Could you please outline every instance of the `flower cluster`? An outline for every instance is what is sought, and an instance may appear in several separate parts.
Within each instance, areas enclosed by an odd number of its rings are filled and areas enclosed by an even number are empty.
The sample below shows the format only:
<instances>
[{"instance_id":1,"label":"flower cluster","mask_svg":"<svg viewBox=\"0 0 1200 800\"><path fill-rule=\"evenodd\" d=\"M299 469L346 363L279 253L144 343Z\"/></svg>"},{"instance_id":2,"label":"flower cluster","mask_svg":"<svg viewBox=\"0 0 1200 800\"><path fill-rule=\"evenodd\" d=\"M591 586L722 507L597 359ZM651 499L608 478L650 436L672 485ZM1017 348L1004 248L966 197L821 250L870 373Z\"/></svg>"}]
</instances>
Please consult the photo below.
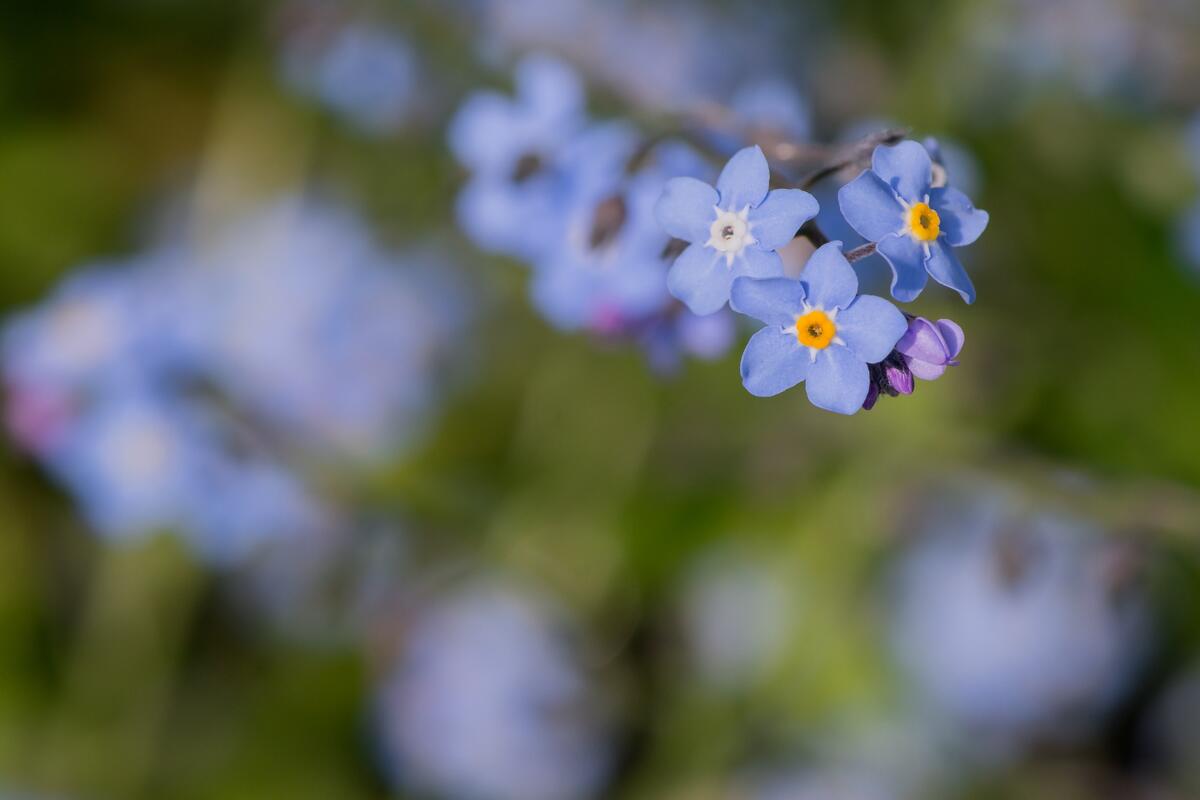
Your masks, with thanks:
<instances>
[{"instance_id":1,"label":"flower cluster","mask_svg":"<svg viewBox=\"0 0 1200 800\"><path fill-rule=\"evenodd\" d=\"M936 140L923 144L890 135L847 148L824 148L803 141L810 126L807 106L782 82L750 81L723 108L709 108L649 136L625 120L592 121L579 75L559 60L535 54L516 65L514 96L488 91L469 96L450 125L450 148L472 175L457 200L460 227L481 248L531 264L533 304L555 328L637 341L660 363L670 367L681 355L720 356L734 335L731 309L768 325L751 339L742 359L742 382L754 395L771 396L804 381L813 404L845 415L873 406L880 394L911 394L914 376L932 380L935 369L913 368L913 363L952 366L962 345L962 330L947 319L937 324L903 314L887 300L860 293L852 261L878 253L892 269L892 298L911 303L931 278L973 303L976 291L955 250L979 238L989 217L949 183ZM839 189L837 223L866 242L848 253L821 233L820 202L806 189L861 164L867 168ZM786 275L784 252L801 235L818 247L798 279ZM772 177L786 176L800 156L813 156L817 178L771 189ZM711 184L712 157L736 150ZM927 330L937 331L942 354L933 353ZM763 148L781 162L773 166Z\"/></svg>"},{"instance_id":2,"label":"flower cluster","mask_svg":"<svg viewBox=\"0 0 1200 800\"><path fill-rule=\"evenodd\" d=\"M170 528L188 537L202 554L221 562L234 560L273 536L319 529L328 514L292 465L321 456L357 461L380 458L408 441L434 397L431 372L461 322L461 303L414 264L400 264L376 246L361 223L349 212L296 199L279 203L208 245L164 248L126 263L88 267L73 275L45 303L10 320L4 332L3 371L7 392L6 423L11 433L76 497L91 524L106 537L127 537Z\"/></svg>"},{"instance_id":3,"label":"flower cluster","mask_svg":"<svg viewBox=\"0 0 1200 800\"><path fill-rule=\"evenodd\" d=\"M670 291L698 314L713 313L726 305L767 325L750 339L740 364L743 383L752 394L771 397L804 381L813 405L847 415L873 406L881 392L892 395L912 393L914 375L933 380L956 358L964 340L960 327L946 319L935 325L920 317L907 317L888 301L871 295L860 295L858 278L840 242L825 242L811 255L799 279L786 278L780 253L820 211L816 199L803 189L769 189L771 168L761 148L752 145L737 152L723 169L714 187L688 176L669 180L655 212L665 231L690 244L677 258L667 278ZM869 244L850 253L855 257L878 252L893 272L891 292L896 301L909 302L921 295L929 277L954 290L969 304L975 297L974 287L953 249L976 241L989 220L963 193L935 179L934 163L926 147L910 140L874 148L869 168L839 190L838 203L844 220Z\"/></svg>"},{"instance_id":4,"label":"flower cluster","mask_svg":"<svg viewBox=\"0 0 1200 800\"><path fill-rule=\"evenodd\" d=\"M532 55L516 65L514 97L494 92L475 93L464 103L450 126L450 147L472 176L458 197L457 212L461 227L480 248L524 261L533 267L532 299L539 312L558 329L637 341L655 364L670 367L684 354L706 357L721 356L733 338L732 316L725 314L703 321L672 298L666 283L667 268L679 244L655 222L654 207L665 181L680 176L705 177L709 165L691 146L672 138L652 139L625 121L591 121L586 112L583 86L575 72L558 60Z\"/></svg>"}]
</instances>

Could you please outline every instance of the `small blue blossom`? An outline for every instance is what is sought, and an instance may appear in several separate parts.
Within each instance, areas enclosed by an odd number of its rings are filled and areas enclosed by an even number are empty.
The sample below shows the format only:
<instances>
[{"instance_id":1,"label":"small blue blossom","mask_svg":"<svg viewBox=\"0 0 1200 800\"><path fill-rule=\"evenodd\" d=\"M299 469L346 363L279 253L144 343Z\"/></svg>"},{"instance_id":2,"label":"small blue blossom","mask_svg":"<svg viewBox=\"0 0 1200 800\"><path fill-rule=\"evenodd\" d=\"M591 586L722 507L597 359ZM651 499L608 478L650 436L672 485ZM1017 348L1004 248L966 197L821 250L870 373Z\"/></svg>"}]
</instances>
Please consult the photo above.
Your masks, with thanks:
<instances>
[{"instance_id":1,"label":"small blue blossom","mask_svg":"<svg viewBox=\"0 0 1200 800\"><path fill-rule=\"evenodd\" d=\"M540 257L556 245L560 232L560 218L567 187L559 168L560 154L586 123L583 87L576 73L566 64L545 56L529 56L517 65L515 76L516 96L512 98L491 90L469 96L452 121L449 132L450 148L461 163L472 172L472 179L459 195L457 206L458 223L477 245L487 250L529 260Z\"/></svg>"},{"instance_id":2,"label":"small blue blossom","mask_svg":"<svg viewBox=\"0 0 1200 800\"><path fill-rule=\"evenodd\" d=\"M378 693L377 715L382 755L396 784L421 796L511 800L565 800L598 796L609 774L614 754L606 712L594 675L583 666L569 636L575 632L556 607L501 581L491 580L438 599L417 616L407 632L394 670Z\"/></svg>"},{"instance_id":3,"label":"small blue blossom","mask_svg":"<svg viewBox=\"0 0 1200 800\"><path fill-rule=\"evenodd\" d=\"M890 265L893 273L892 296L906 303L918 297L930 276L940 283L957 291L966 303L974 302L975 288L954 251L955 247L971 244L981 235L988 222L988 213L976 209L965 194L949 186L933 187L933 163L925 147L914 141L905 141L893 146L879 146L874 153L871 167L839 190L839 205L845 218L858 233L877 246L877 250Z\"/></svg>"},{"instance_id":4,"label":"small blue blossom","mask_svg":"<svg viewBox=\"0 0 1200 800\"><path fill-rule=\"evenodd\" d=\"M287 471L240 446L236 455L228 433L216 417L174 394L129 383L109 387L65 427L65 432L43 456L51 470L77 498L85 517L102 535L117 539L139 537L154 531L174 531L189 539L201 554L222 564L251 553L260 544L276 536L291 535L318 525L321 513L299 484Z\"/></svg>"},{"instance_id":5,"label":"small blue blossom","mask_svg":"<svg viewBox=\"0 0 1200 800\"><path fill-rule=\"evenodd\" d=\"M861 408L870 386L868 365L884 360L907 329L906 317L888 301L874 296L858 294L858 279L841 250L841 242L831 242L815 251L798 281L786 278L759 279L739 278L732 284L731 308L768 324L749 340L741 362L742 381L749 392L757 396L773 396L805 381L809 400L819 408L850 415Z\"/></svg>"},{"instance_id":6,"label":"small blue blossom","mask_svg":"<svg viewBox=\"0 0 1200 800\"><path fill-rule=\"evenodd\" d=\"M1008 751L1021 744L1076 741L1093 733L1126 696L1144 666L1154 642L1153 616L1145 589L1135 575L1113 567L1129 557L1126 546L1089 521L1055 511L994 485L964 492L940 491L896 565L890 583L891 642L898 663L925 703L960 729L980 734L975 746L997 745Z\"/></svg>"},{"instance_id":7,"label":"small blue blossom","mask_svg":"<svg viewBox=\"0 0 1200 800\"><path fill-rule=\"evenodd\" d=\"M312 90L322 102L367 133L386 134L399 129L413 109L416 99L419 76L416 58L407 40L391 31L362 24L351 24L342 29L315 66Z\"/></svg>"},{"instance_id":8,"label":"small blue blossom","mask_svg":"<svg viewBox=\"0 0 1200 800\"><path fill-rule=\"evenodd\" d=\"M799 189L782 189L769 192L769 167L761 149L755 146L738 151L728 162L718 178L716 188L695 178L681 177L670 180L656 207L657 220L671 236L689 243L668 273L668 289L698 315L714 313L729 301L731 283L738 277L770 278L783 275L783 265L777 250L789 243L803 223L817 215L818 205L813 196Z\"/></svg>"},{"instance_id":9,"label":"small blue blossom","mask_svg":"<svg viewBox=\"0 0 1200 800\"><path fill-rule=\"evenodd\" d=\"M652 369L660 375L668 375L677 371L685 358L690 357L702 360L715 360L723 356L733 344L737 331L736 320L727 308L713 314L698 316L681 306L671 309L677 313L666 313L658 316L643 330L639 332L638 340Z\"/></svg>"},{"instance_id":10,"label":"small blue blossom","mask_svg":"<svg viewBox=\"0 0 1200 800\"><path fill-rule=\"evenodd\" d=\"M927 137L921 142L933 161L933 187L937 188L950 184L969 195L976 194L982 184L979 164L971 153L955 141L931 137Z\"/></svg>"},{"instance_id":11,"label":"small blue blossom","mask_svg":"<svg viewBox=\"0 0 1200 800\"><path fill-rule=\"evenodd\" d=\"M776 78L762 78L745 83L739 87L730 101L730 107L738 122L752 130L803 141L811 135L811 112L805 98L789 82Z\"/></svg>"},{"instance_id":12,"label":"small blue blossom","mask_svg":"<svg viewBox=\"0 0 1200 800\"><path fill-rule=\"evenodd\" d=\"M117 373L175 371L191 367L196 357L190 311L175 299L172 284L174 271L181 261L177 253L156 252L129 262L90 264L65 280L44 303L9 320L3 332L4 373L9 383L54 385L70 391L83 391L115 379Z\"/></svg>"},{"instance_id":13,"label":"small blue blossom","mask_svg":"<svg viewBox=\"0 0 1200 800\"><path fill-rule=\"evenodd\" d=\"M671 142L660 144L641 159L647 162L636 174L628 175L628 164L639 155L642 139L635 130L619 121L597 126L579 137L564 160L572 167L563 243L537 265L532 291L536 307L556 326L568 330L587 328L602 334L620 331L666 309L672 301L667 289L665 254L671 239L657 223L653 209L667 179L678 176L704 174L705 164L688 146Z\"/></svg>"},{"instance_id":14,"label":"small blue blossom","mask_svg":"<svg viewBox=\"0 0 1200 800\"><path fill-rule=\"evenodd\" d=\"M319 452L333 452L357 461L372 461L393 453L421 431L420 422L437 393L433 374L464 321L465 303L455 290L431 278L419 263L405 263L379 247L361 219L348 209L290 197L246 219L202 254L196 267L205 280L208 363L212 374L232 397L266 423L286 433L292 445Z\"/></svg>"}]
</instances>

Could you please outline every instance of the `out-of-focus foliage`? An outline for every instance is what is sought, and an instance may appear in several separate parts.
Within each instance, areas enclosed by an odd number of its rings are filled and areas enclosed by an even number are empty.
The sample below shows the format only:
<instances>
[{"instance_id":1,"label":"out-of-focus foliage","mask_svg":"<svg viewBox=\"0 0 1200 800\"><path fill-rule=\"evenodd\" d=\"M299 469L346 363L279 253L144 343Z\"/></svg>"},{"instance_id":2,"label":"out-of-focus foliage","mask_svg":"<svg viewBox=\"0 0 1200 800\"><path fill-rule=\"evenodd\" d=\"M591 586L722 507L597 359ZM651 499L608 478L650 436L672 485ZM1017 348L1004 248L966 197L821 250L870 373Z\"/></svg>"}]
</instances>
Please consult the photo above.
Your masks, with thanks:
<instances>
[{"instance_id":1,"label":"out-of-focus foliage","mask_svg":"<svg viewBox=\"0 0 1200 800\"><path fill-rule=\"evenodd\" d=\"M6 317L5 435L0 464L0 797L93 798L960 798L1196 797L1200 651L1200 283L1194 262L1200 189L1200 9L1185 0L898 2L654 2L582 0L171 1L12 3L0 19L0 297ZM729 106L822 141L848 141L892 123L939 138L946 168L992 218L969 263L980 300L967 309L951 291L926 292L918 314L962 323L966 345L944 377L848 419L818 411L794 393L760 400L741 388L735 345L712 360L663 358L652 335L632 342L555 329L530 301L531 270L477 249L456 225L456 202L468 179L447 142L447 127L466 96L483 87L511 92L513 64L535 50L568 60L587 83L589 113L653 129L680 112ZM94 289L100 274L122 288L85 312L53 316L65 297ZM61 421L81 419L87 448L56 450ZM886 294L883 264L860 263L863 286ZM166 470L181 451L199 483ZM132 445L103 444L133 418ZM235 556L210 536L240 530ZM843 175L814 192L828 206Z\"/></svg>"}]
</instances>

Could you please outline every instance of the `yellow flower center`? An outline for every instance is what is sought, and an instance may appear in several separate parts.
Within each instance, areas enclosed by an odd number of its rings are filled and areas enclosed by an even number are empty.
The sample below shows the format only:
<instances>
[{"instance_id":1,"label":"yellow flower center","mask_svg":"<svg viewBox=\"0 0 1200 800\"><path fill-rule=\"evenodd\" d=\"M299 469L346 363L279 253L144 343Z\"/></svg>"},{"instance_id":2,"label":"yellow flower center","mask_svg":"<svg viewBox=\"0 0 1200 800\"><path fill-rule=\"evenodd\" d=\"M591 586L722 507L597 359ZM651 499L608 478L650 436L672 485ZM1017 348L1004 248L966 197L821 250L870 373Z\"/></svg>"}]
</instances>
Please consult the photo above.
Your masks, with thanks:
<instances>
[{"instance_id":1,"label":"yellow flower center","mask_svg":"<svg viewBox=\"0 0 1200 800\"><path fill-rule=\"evenodd\" d=\"M822 310L814 310L797 317L795 330L799 343L807 347L820 350L829 346L836 334L836 325Z\"/></svg>"},{"instance_id":2,"label":"yellow flower center","mask_svg":"<svg viewBox=\"0 0 1200 800\"><path fill-rule=\"evenodd\" d=\"M912 205L908 211L908 226L911 234L917 241L928 242L935 240L940 232L940 217L930 206L923 202L919 202Z\"/></svg>"}]
</instances>

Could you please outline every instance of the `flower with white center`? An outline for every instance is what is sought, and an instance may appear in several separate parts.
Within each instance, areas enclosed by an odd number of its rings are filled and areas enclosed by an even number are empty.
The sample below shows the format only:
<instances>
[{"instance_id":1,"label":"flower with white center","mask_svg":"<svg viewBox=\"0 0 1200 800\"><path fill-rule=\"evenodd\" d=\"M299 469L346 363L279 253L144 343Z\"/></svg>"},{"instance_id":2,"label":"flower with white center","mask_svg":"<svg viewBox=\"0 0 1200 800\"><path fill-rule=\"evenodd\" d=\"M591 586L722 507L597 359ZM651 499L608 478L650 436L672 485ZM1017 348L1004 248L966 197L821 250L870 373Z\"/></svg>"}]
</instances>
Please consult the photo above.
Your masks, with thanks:
<instances>
[{"instance_id":1,"label":"flower with white center","mask_svg":"<svg viewBox=\"0 0 1200 800\"><path fill-rule=\"evenodd\" d=\"M714 210L717 216L710 227L710 238L705 244L725 254L726 266L732 268L735 259L747 245L757 244L757 241L750 232L749 215L749 207L744 207L738 212L722 210L714 205Z\"/></svg>"},{"instance_id":2,"label":"flower with white center","mask_svg":"<svg viewBox=\"0 0 1200 800\"><path fill-rule=\"evenodd\" d=\"M819 208L813 196L797 188L768 191L770 170L762 150L756 146L738 151L723 168L715 188L695 178L682 177L669 180L655 210L660 225L672 236L691 244L675 261L668 275L668 290L698 315L714 314L728 302L731 284L737 277L770 278L783 276L783 264L777 251L791 241L804 223L815 216Z\"/></svg>"}]
</instances>

